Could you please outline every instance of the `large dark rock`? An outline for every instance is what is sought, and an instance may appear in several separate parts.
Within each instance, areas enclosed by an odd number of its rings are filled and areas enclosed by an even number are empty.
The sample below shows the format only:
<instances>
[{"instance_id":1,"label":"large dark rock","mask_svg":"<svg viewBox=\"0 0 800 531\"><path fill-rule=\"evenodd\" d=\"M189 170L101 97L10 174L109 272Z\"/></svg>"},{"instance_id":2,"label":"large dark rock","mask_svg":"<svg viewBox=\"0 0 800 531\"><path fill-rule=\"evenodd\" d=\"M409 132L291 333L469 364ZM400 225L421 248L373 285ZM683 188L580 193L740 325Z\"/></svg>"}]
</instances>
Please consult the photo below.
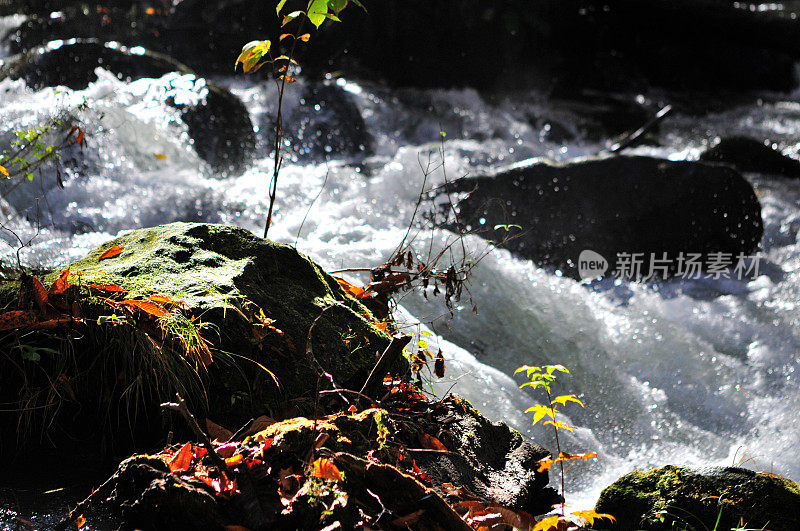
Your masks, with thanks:
<instances>
[{"instance_id":1,"label":"large dark rock","mask_svg":"<svg viewBox=\"0 0 800 531\"><path fill-rule=\"evenodd\" d=\"M703 152L700 156L701 161L727 164L743 172L753 172L773 174L796 178L800 177L800 161L787 156L778 150L755 139L744 137L732 137L722 139L714 146Z\"/></svg>"},{"instance_id":2,"label":"large dark rock","mask_svg":"<svg viewBox=\"0 0 800 531\"><path fill-rule=\"evenodd\" d=\"M101 67L115 74L121 79L134 80L146 77L157 78L172 72L199 77L184 65L165 55L140 48L128 48L115 43L105 43L90 40L82 41L54 42L8 59L5 63L0 63L0 78L22 79L33 89L56 86L66 86L75 90L83 89L96 80L95 68ZM221 176L242 171L255 155L255 135L248 111L242 102L227 90L215 84L201 80L195 84L200 100L197 105L170 101L166 102L180 109L195 149L200 157L207 161Z\"/></svg>"},{"instance_id":3,"label":"large dark rock","mask_svg":"<svg viewBox=\"0 0 800 531\"><path fill-rule=\"evenodd\" d=\"M738 253L752 253L756 248L763 234L760 204L750 184L732 168L692 162L676 162L640 156L620 156L575 161L562 164L536 162L502 171L494 176L461 179L452 183L450 190L463 195L458 203L459 221L486 237L543 266L554 266L570 276L578 278L578 262L582 250L597 252L609 262L608 273L618 270L618 253L641 253L646 266L652 252L659 259L665 252L675 267L680 254L699 253L705 257L712 252L731 253L734 263Z\"/></svg>"},{"instance_id":4,"label":"large dark rock","mask_svg":"<svg viewBox=\"0 0 800 531\"><path fill-rule=\"evenodd\" d=\"M793 481L771 474L730 467L711 467L695 469L671 466L643 471L636 471L623 476L602 492L596 505L597 512L614 514L618 522L610 527L606 520L598 529L612 529L618 531L659 531L673 529L738 529L743 521L747 529L768 529L774 531L794 531L800 528L800 486Z\"/></svg>"}]
</instances>

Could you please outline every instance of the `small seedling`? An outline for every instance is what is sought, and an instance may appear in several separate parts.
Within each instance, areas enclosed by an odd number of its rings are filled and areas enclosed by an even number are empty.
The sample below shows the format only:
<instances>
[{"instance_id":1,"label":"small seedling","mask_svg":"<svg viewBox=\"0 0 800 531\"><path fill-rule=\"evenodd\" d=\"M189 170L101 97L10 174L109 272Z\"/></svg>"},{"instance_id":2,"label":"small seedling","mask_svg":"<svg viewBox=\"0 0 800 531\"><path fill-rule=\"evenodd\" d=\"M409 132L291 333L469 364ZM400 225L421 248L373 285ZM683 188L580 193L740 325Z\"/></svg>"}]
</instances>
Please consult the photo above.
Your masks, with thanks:
<instances>
[{"instance_id":1,"label":"small seedling","mask_svg":"<svg viewBox=\"0 0 800 531\"><path fill-rule=\"evenodd\" d=\"M533 413L533 425L545 419L543 424L553 426L558 455L556 459L551 456L547 456L539 461L538 473L548 470L557 462L560 468L561 492L562 499L565 495L565 487L564 478L565 474L564 463L570 461L596 459L598 454L591 452L571 454L562 450L559 437L560 430L574 431L574 428L558 419L559 407L572 402L584 407L583 403L573 394L563 395L552 397L552 384L557 382L557 372L569 374L568 369L562 365L533 366L524 365L516 370L515 374L525 372L528 380L520 385L520 389L529 386L533 389L541 388L545 392L548 405L537 404L527 409L525 413ZM579 525L592 525L596 519L607 519L614 522L615 518L608 514L598 513L593 510L575 511L565 514L565 506L562 502L558 507L560 513L543 519L534 527L534 531L546 531L563 529L566 524L575 523Z\"/></svg>"}]
</instances>

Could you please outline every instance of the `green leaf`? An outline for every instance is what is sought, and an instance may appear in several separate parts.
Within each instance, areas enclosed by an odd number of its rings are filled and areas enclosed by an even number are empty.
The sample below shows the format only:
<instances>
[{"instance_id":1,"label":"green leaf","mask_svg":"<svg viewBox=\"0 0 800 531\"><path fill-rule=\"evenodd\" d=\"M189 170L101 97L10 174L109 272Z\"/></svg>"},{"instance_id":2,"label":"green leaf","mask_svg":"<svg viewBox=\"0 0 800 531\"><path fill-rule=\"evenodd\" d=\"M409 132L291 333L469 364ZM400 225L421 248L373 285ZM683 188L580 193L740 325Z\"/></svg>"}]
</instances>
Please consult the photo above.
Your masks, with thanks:
<instances>
[{"instance_id":1,"label":"green leaf","mask_svg":"<svg viewBox=\"0 0 800 531\"><path fill-rule=\"evenodd\" d=\"M299 16L304 14L303 11L294 11L285 16L282 22L282 26L284 26Z\"/></svg>"},{"instance_id":2,"label":"green leaf","mask_svg":"<svg viewBox=\"0 0 800 531\"><path fill-rule=\"evenodd\" d=\"M358 0L352 0L352 2L366 12L367 11L364 5Z\"/></svg>"},{"instance_id":3,"label":"green leaf","mask_svg":"<svg viewBox=\"0 0 800 531\"><path fill-rule=\"evenodd\" d=\"M277 5L276 8L276 13L279 17L281 11L285 4L287 0L280 0Z\"/></svg>"},{"instance_id":4,"label":"green leaf","mask_svg":"<svg viewBox=\"0 0 800 531\"><path fill-rule=\"evenodd\" d=\"M349 0L328 0L328 10L333 13L337 15L347 6Z\"/></svg>"},{"instance_id":5,"label":"green leaf","mask_svg":"<svg viewBox=\"0 0 800 531\"><path fill-rule=\"evenodd\" d=\"M326 18L328 14L328 0L309 0L307 15L311 23L317 28L319 28Z\"/></svg>"}]
</instances>

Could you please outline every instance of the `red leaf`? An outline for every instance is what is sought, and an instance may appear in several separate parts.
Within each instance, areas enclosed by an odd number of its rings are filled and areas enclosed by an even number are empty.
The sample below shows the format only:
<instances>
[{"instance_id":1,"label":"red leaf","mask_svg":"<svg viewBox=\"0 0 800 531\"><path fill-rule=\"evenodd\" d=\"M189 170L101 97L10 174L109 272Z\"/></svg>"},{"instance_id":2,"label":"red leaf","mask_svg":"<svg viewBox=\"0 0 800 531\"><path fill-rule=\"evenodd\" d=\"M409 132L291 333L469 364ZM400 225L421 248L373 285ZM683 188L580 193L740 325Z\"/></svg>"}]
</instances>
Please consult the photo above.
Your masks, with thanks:
<instances>
[{"instance_id":1,"label":"red leaf","mask_svg":"<svg viewBox=\"0 0 800 531\"><path fill-rule=\"evenodd\" d=\"M423 432L419 432L419 438L423 448L434 450L447 451L447 449L438 439Z\"/></svg>"},{"instance_id":2,"label":"red leaf","mask_svg":"<svg viewBox=\"0 0 800 531\"><path fill-rule=\"evenodd\" d=\"M15 329L30 326L37 322L37 317L32 311L19 311L12 311L0 314L0 331Z\"/></svg>"},{"instance_id":3,"label":"red leaf","mask_svg":"<svg viewBox=\"0 0 800 531\"><path fill-rule=\"evenodd\" d=\"M192 450L192 446L190 442L187 442L175 456L169 461L169 467L171 472L186 472L191 464L193 455Z\"/></svg>"},{"instance_id":4,"label":"red leaf","mask_svg":"<svg viewBox=\"0 0 800 531\"><path fill-rule=\"evenodd\" d=\"M167 317L169 313L166 309L151 302L140 300L123 300L118 303L119 305L131 307L145 312L159 318Z\"/></svg>"},{"instance_id":5,"label":"red leaf","mask_svg":"<svg viewBox=\"0 0 800 531\"><path fill-rule=\"evenodd\" d=\"M104 291L109 292L124 292L128 291L116 284L89 284L90 288Z\"/></svg>"},{"instance_id":6,"label":"red leaf","mask_svg":"<svg viewBox=\"0 0 800 531\"><path fill-rule=\"evenodd\" d=\"M238 447L238 443L233 442L224 444L223 444L215 448L216 453L222 458L226 459L232 456Z\"/></svg>"},{"instance_id":7,"label":"red leaf","mask_svg":"<svg viewBox=\"0 0 800 531\"><path fill-rule=\"evenodd\" d=\"M33 298L35 303L41 314L47 314L47 310L46 306L48 302L48 296L47 292L39 279L34 276L24 274L21 279L28 282L33 293Z\"/></svg>"},{"instance_id":8,"label":"red leaf","mask_svg":"<svg viewBox=\"0 0 800 531\"><path fill-rule=\"evenodd\" d=\"M99 256L98 261L103 261L101 260L113 258L119 255L124 249L124 248L117 246L113 246L107 250Z\"/></svg>"},{"instance_id":9,"label":"red leaf","mask_svg":"<svg viewBox=\"0 0 800 531\"><path fill-rule=\"evenodd\" d=\"M50 296L55 295L61 295L69 288L70 284L68 280L69 274L69 267L60 273L58 278L55 280L50 288L49 293Z\"/></svg>"}]
</instances>

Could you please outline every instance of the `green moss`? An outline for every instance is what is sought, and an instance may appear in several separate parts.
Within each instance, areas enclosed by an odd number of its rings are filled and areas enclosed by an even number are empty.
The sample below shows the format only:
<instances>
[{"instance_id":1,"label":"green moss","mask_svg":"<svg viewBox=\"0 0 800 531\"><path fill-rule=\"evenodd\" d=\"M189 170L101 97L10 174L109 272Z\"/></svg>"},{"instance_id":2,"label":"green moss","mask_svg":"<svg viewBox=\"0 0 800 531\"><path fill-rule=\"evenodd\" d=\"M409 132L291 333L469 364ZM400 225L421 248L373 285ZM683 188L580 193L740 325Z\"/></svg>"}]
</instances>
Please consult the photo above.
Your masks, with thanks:
<instances>
[{"instance_id":1,"label":"green moss","mask_svg":"<svg viewBox=\"0 0 800 531\"><path fill-rule=\"evenodd\" d=\"M704 528L714 529L718 516L721 520L718 529L730 529L743 520L749 527L760 528L769 523L769 528L776 531L800 529L800 486L788 479L742 469L713 467L694 469L667 466L646 471L634 471L624 476L602 492L596 506L597 511L610 513L617 517L617 529L626 530L642 529L653 530Z\"/></svg>"}]
</instances>

